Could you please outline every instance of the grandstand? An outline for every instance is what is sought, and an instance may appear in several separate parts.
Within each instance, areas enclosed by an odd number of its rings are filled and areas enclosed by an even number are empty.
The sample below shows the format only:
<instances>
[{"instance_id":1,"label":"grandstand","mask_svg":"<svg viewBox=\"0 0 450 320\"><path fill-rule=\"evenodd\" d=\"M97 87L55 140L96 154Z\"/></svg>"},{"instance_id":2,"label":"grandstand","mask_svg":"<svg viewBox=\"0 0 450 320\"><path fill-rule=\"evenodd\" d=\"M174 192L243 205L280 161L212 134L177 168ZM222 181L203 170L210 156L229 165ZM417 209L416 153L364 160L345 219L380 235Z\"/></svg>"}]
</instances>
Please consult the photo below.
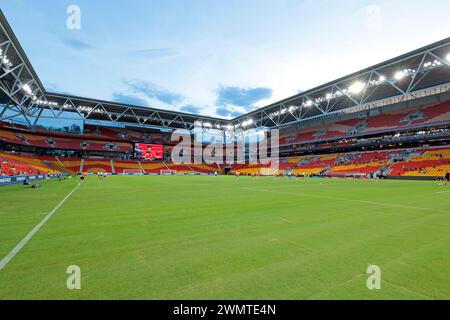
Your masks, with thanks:
<instances>
[{"instance_id":1,"label":"grandstand","mask_svg":"<svg viewBox=\"0 0 450 320\"><path fill-rule=\"evenodd\" d=\"M2 13L0 17L0 187L11 195L9 206L26 198L18 196L21 185L3 187L39 174L39 179L72 176L72 180L64 185L49 180L47 198L54 202L74 188L86 188L67 213L67 221L74 226L68 231L61 227L57 238L67 232L71 244L97 243L108 256L83 252L87 262L102 265L104 259L116 264L121 273L112 287L124 286L132 293L126 297L165 298L185 298L184 292L173 284L172 274L176 273L188 293L201 298L309 298L310 292L302 291L300 296L289 287L298 267L302 276L317 269L322 261L316 254L326 248L332 260L347 270L344 260L333 253L332 243L339 246L339 254L350 254L350 242L359 250L353 258L372 258L364 249L389 251L386 260L394 259L405 250L413 251L407 239L421 245L407 227L392 228L401 222L415 230L417 220L436 225L442 240L446 236L442 226L448 225L448 200L439 202L438 196L448 192L438 183L450 170L450 38L445 39L229 120L50 92L46 90ZM216 163L196 161L194 145L186 161L174 162L173 151L179 140L172 140L172 133L182 130L195 141L197 128L206 133L219 135L226 142L222 148L224 156ZM135 291L130 286L143 282L139 274L129 282L121 275L131 271L122 262L111 257L109 251L126 251L132 247L131 259L144 268L153 263L156 270L155 282L161 277L165 282L149 294L142 296L143 288L138 285ZM254 132L269 132L279 130L279 156L275 170L270 163L251 163L248 138ZM178 250L181 246L192 255L206 255L230 280L236 289L242 282L250 294L234 295L225 289L220 276L197 260L193 262ZM61 114L77 116L82 123L80 130L54 130L38 125L51 109L51 120L65 121ZM226 162L226 145L236 151L239 134L244 136L244 161ZM268 283L258 275L250 282L239 276L240 268L252 276L250 265L260 265L274 280ZM421 298L425 289L403 290L392 285L391 292L383 297ZM392 227L375 249L365 244L376 226ZM318 297L347 298L336 285L336 296L328 292L322 280L310 284L319 292ZM162 156L145 157L137 151L139 144L162 147ZM432 281L444 281L445 285L428 294L433 298L449 298L448 281L436 276ZM77 176L101 173L108 173L108 183L91 180L78 184ZM302 197L312 214L299 219L297 198ZM23 297L55 298L54 292L32 290ZM351 286L359 269L350 275L342 270L341 284ZM0 260L17 237L14 233L0 248ZM99 289L80 294L79 298L100 298L104 292ZM298 255L311 258L311 264L286 263ZM0 298L19 295L15 290L6 286L0 292ZM88 240L69 233L79 227L86 230ZM265 266L260 254L270 251L271 266ZM152 251L135 249L131 242L152 246ZM369 216L370 210L378 210L380 206L387 209L379 217ZM351 298L378 298L372 293L356 293ZM167 259L157 236L164 238L164 247L174 255ZM192 282L187 267L197 270L198 282ZM438 242L430 228L423 237ZM149 206L157 213L149 218L143 213ZM113 289L104 296L114 298L121 297ZM277 280L284 285L284 289L272 291ZM210 145L202 140L199 147L202 152ZM400 243L401 249L390 247L391 241ZM225 259L215 251L225 250L228 255ZM195 295L197 286L208 293ZM272 155L278 147L271 144L268 149ZM236 176L272 176L257 179ZM431 194L430 199L417 200L424 194ZM398 212L396 219L383 214ZM383 181L378 184L368 184L375 178ZM253 249L244 250L248 240ZM319 279L327 279L328 275L319 273ZM214 243L206 250L200 245ZM307 226L294 227L299 221ZM30 270L29 261L21 261ZM365 211L370 204L377 208ZM262 291L252 292L253 285ZM104 284L99 276L98 288ZM116 269L106 269L117 275ZM348 236L356 229L354 238Z\"/></svg>"},{"instance_id":2,"label":"grandstand","mask_svg":"<svg viewBox=\"0 0 450 320\"><path fill-rule=\"evenodd\" d=\"M393 141L398 141L396 147L400 147L404 139L408 139L409 147L425 148L424 145L445 145L448 134L448 124L450 120L450 105L448 100L437 103L428 102L434 100L444 100L448 95L444 86L438 94L427 96L422 104L421 98L405 103L395 103L375 112L371 109L345 114L346 120L334 120L342 117L342 113L328 114L318 120L314 117L305 120L306 129L296 129L300 122L279 126L282 133L280 139L281 154L279 174L285 174L287 170L296 174L331 176L339 176L347 172L366 174L382 171L382 177L420 177L439 178L445 172L447 163L445 158L435 163L428 161L411 161L406 158L392 162L387 159L376 161L371 157L378 153L363 148L365 144L389 144ZM120 129L112 127L86 126L85 133L73 134L58 132L46 132L9 121L1 123L0 138L5 156L11 151L22 155L25 160L36 155L36 159L42 161L37 165L47 169L49 164L56 170L73 173L82 172L105 172L113 174L120 174L129 170L139 170L143 173L156 174L164 170L172 170L182 174L209 174L216 171L223 172L226 165L186 164L172 164L169 158L148 162L133 158L133 144L139 142L162 144L169 151L174 144L168 133L147 129L141 132L136 129ZM259 174L264 166L252 164L245 165L232 163L228 165L231 173L252 174ZM310 161L306 153L320 150L320 155L327 152L331 155L316 157L316 161ZM360 163L341 160L347 158L354 158L356 153ZM22 172L34 172L32 168L20 167ZM43 154L50 155L51 159L38 157ZM339 165L332 162L339 158ZM384 151L393 154L397 151ZM342 150L348 153L342 155Z\"/></svg>"},{"instance_id":3,"label":"grandstand","mask_svg":"<svg viewBox=\"0 0 450 320\"><path fill-rule=\"evenodd\" d=\"M450 102L445 102L437 104L397 110L392 112L387 112L381 115L363 117L362 119L360 114L357 119L335 122L312 129L295 131L284 134L280 140L280 144L284 146L295 144L313 142L335 140L357 136L361 137L373 134L382 134L404 130L419 128L430 127L448 124L450 117Z\"/></svg>"},{"instance_id":4,"label":"grandstand","mask_svg":"<svg viewBox=\"0 0 450 320\"><path fill-rule=\"evenodd\" d=\"M10 64L2 63L2 101L0 115L0 147L5 157L12 154L16 157L23 156L23 164L31 157L39 162L29 166L17 165L16 171L27 173L49 169L72 174L80 173L106 172L114 175L135 172L146 174L157 174L169 169L178 174L211 174L217 171L221 173L259 174L263 171L267 173L267 165L248 164L248 152L245 156L247 163L226 163L224 158L214 165L193 161L193 151L190 161L172 164L171 151L176 142L171 140L171 132L180 129L191 131L198 125L205 130L222 130L233 137L238 131L280 129L280 148L279 171L270 171L276 174L318 175L324 177L338 177L353 173L363 177L376 173L385 178L440 178L446 170L447 162L446 153L442 159L427 159L427 148L445 148L449 137L448 132L450 120L449 65L450 40L446 39L315 88L230 120L122 104L81 97L77 97L47 92L6 20L2 14L2 54ZM83 118L84 128L70 131L52 131L38 125L45 110L59 111L51 116L58 120L59 113L74 114ZM135 149L138 142L163 146L163 157L158 159L139 159ZM399 152L409 153L412 148L424 150L421 155L392 160ZM13 68L22 63L26 68ZM15 171L3 169L3 174ZM383 146L384 150L377 150L377 146Z\"/></svg>"}]
</instances>

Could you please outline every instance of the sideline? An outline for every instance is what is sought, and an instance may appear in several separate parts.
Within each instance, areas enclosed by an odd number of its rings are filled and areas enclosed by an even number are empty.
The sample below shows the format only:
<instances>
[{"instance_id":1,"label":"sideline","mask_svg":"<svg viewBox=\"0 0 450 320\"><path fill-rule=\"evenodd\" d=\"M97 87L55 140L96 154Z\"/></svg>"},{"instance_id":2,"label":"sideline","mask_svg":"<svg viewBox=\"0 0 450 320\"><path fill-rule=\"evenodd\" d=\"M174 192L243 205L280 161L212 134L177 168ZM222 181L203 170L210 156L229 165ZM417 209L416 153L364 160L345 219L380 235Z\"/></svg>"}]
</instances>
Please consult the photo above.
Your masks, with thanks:
<instances>
[{"instance_id":1,"label":"sideline","mask_svg":"<svg viewBox=\"0 0 450 320\"><path fill-rule=\"evenodd\" d=\"M76 190L80 187L81 183L78 183L73 190L54 207L52 211L45 216L25 237L11 252L0 261L0 272L17 254L39 230L54 214Z\"/></svg>"}]
</instances>

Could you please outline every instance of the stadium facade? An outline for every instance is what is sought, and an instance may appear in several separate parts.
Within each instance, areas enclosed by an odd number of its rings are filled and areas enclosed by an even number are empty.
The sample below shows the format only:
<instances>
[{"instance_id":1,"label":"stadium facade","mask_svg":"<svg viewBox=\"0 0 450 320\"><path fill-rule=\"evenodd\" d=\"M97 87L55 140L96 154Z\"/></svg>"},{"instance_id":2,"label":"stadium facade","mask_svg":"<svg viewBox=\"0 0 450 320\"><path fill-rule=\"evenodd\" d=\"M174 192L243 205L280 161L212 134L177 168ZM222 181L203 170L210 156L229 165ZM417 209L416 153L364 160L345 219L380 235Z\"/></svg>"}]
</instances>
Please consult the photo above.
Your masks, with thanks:
<instances>
[{"instance_id":1,"label":"stadium facade","mask_svg":"<svg viewBox=\"0 0 450 320\"><path fill-rule=\"evenodd\" d=\"M24 174L93 172L155 174L168 173L207 174L214 172L250 174L265 174L405 178L439 178L450 170L450 38L448 38L253 111L233 119L226 119L144 107L50 92L45 89L3 14L0 13L0 159L2 163L2 176L15 176ZM180 129L192 132L199 127L205 132L221 136L229 143L235 143L237 133L271 129L280 129L280 152L279 169L275 174L264 165L236 164L172 164L169 156L175 144L170 138L171 131ZM82 125L55 131L49 130L40 124L46 119L68 123L73 119Z\"/></svg>"}]
</instances>

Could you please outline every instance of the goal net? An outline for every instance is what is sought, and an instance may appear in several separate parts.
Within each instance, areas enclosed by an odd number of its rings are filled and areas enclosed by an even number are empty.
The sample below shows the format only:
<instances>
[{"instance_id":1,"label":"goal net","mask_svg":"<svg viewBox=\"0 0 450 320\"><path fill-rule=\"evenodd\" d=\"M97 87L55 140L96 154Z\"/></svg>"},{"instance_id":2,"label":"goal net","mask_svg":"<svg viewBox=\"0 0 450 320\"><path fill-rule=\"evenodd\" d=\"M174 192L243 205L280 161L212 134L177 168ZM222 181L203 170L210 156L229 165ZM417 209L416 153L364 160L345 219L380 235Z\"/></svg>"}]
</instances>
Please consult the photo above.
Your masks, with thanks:
<instances>
[{"instance_id":1,"label":"goal net","mask_svg":"<svg viewBox=\"0 0 450 320\"><path fill-rule=\"evenodd\" d=\"M160 170L160 175L176 175L177 173L177 171L175 170Z\"/></svg>"},{"instance_id":2,"label":"goal net","mask_svg":"<svg viewBox=\"0 0 450 320\"><path fill-rule=\"evenodd\" d=\"M272 168L260 168L260 175L265 176L273 176L278 174L279 172L279 170Z\"/></svg>"},{"instance_id":3,"label":"goal net","mask_svg":"<svg viewBox=\"0 0 450 320\"><path fill-rule=\"evenodd\" d=\"M331 174L332 177L349 178L358 178L360 179L367 178L367 173L355 172L336 172Z\"/></svg>"},{"instance_id":4,"label":"goal net","mask_svg":"<svg viewBox=\"0 0 450 320\"><path fill-rule=\"evenodd\" d=\"M123 175L142 175L144 174L142 170L140 169L123 169Z\"/></svg>"}]
</instances>

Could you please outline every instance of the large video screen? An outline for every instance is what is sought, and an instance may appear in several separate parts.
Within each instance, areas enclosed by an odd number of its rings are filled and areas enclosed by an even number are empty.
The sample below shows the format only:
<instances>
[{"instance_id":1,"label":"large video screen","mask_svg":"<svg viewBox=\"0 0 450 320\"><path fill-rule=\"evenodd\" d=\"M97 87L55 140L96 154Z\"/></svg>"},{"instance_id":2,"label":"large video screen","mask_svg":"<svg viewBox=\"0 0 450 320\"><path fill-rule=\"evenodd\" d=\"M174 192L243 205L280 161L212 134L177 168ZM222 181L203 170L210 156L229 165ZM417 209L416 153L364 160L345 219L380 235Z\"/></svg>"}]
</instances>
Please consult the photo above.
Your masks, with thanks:
<instances>
[{"instance_id":1,"label":"large video screen","mask_svg":"<svg viewBox=\"0 0 450 320\"><path fill-rule=\"evenodd\" d=\"M135 146L135 156L142 159L148 160L159 159L163 159L164 150L163 145L151 144L140 143L136 143Z\"/></svg>"}]
</instances>

